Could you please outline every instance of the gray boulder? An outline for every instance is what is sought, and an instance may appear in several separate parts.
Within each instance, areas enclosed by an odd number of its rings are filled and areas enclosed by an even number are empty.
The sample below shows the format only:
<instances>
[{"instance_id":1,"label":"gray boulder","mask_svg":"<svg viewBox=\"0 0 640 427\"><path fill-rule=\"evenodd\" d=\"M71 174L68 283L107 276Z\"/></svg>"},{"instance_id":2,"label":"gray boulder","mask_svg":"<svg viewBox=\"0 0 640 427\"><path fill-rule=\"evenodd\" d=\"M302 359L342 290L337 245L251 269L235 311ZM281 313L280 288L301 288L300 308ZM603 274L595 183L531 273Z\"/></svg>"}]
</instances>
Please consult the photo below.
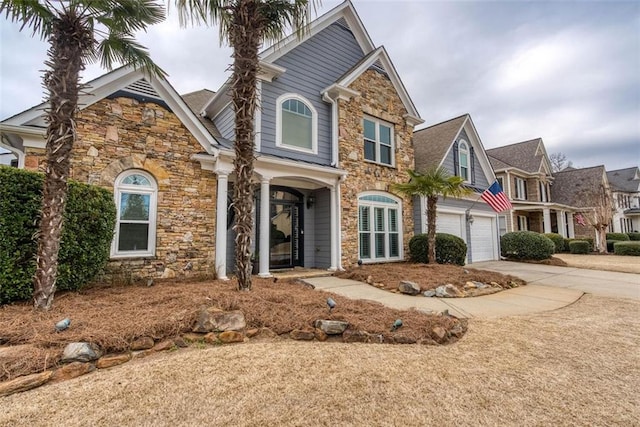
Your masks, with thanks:
<instances>
[{"instance_id":1,"label":"gray boulder","mask_svg":"<svg viewBox=\"0 0 640 427\"><path fill-rule=\"evenodd\" d=\"M434 290L428 290L423 293L424 297L432 297L436 296L436 291Z\"/></svg>"},{"instance_id":2,"label":"gray boulder","mask_svg":"<svg viewBox=\"0 0 640 427\"><path fill-rule=\"evenodd\" d=\"M411 295L416 295L421 292L420 291L420 286L414 282L402 280L399 285L398 289L401 293Z\"/></svg>"},{"instance_id":3,"label":"gray boulder","mask_svg":"<svg viewBox=\"0 0 640 427\"><path fill-rule=\"evenodd\" d=\"M437 287L435 291L437 297L463 297L464 295L462 292L457 289L454 285L450 284L445 284L447 285L442 285Z\"/></svg>"},{"instance_id":4,"label":"gray boulder","mask_svg":"<svg viewBox=\"0 0 640 427\"><path fill-rule=\"evenodd\" d=\"M246 326L246 321L243 312L237 310L227 312L214 308L208 308L200 310L193 332L201 333L229 331L242 331Z\"/></svg>"},{"instance_id":5,"label":"gray boulder","mask_svg":"<svg viewBox=\"0 0 640 427\"><path fill-rule=\"evenodd\" d=\"M76 342L74 343L69 343L65 348L61 360L63 363L74 362L87 362L96 360L100 358L101 354L98 348L92 344L84 342Z\"/></svg>"},{"instance_id":6,"label":"gray boulder","mask_svg":"<svg viewBox=\"0 0 640 427\"><path fill-rule=\"evenodd\" d=\"M348 322L333 320L316 320L314 324L316 328L321 330L328 335L339 335L343 333L347 328L350 324Z\"/></svg>"}]
</instances>

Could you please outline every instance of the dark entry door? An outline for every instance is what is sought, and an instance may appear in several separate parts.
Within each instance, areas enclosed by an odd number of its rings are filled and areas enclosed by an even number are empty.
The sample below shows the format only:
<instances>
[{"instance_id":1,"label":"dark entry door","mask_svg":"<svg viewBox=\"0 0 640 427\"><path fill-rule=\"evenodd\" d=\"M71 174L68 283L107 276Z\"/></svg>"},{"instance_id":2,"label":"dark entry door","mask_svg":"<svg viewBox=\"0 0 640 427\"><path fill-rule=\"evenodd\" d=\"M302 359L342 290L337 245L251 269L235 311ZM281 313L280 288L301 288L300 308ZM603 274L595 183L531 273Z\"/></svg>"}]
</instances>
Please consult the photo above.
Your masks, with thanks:
<instances>
[{"instance_id":1,"label":"dark entry door","mask_svg":"<svg viewBox=\"0 0 640 427\"><path fill-rule=\"evenodd\" d=\"M301 193L291 188L273 186L270 192L270 238L269 265L270 269L285 268L289 268L303 265L303 257L302 202L303 198Z\"/></svg>"}]
</instances>

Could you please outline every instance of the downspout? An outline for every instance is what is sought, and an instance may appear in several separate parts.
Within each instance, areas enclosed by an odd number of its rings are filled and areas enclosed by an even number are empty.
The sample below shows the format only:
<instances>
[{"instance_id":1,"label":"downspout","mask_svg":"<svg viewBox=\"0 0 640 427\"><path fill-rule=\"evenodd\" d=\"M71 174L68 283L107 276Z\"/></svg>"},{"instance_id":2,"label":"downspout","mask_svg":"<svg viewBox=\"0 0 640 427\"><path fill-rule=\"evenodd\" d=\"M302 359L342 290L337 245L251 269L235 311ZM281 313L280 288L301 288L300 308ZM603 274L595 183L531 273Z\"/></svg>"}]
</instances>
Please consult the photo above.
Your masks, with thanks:
<instances>
[{"instance_id":1,"label":"downspout","mask_svg":"<svg viewBox=\"0 0 640 427\"><path fill-rule=\"evenodd\" d=\"M339 134L338 111L338 101L330 96L328 91L324 91L322 95L322 99L326 102L331 103L331 118L332 130L331 135L332 143L331 166L337 168L339 167L339 153L338 148Z\"/></svg>"}]
</instances>

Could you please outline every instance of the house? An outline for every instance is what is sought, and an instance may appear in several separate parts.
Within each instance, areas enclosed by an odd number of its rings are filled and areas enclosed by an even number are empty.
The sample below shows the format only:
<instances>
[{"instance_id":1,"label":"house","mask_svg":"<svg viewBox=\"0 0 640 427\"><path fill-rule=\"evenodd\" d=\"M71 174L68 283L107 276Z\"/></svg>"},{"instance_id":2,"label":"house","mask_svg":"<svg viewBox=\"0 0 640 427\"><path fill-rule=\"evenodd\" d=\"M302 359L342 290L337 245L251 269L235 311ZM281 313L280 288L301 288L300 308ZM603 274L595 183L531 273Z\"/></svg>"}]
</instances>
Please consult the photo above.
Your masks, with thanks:
<instances>
[{"instance_id":1,"label":"house","mask_svg":"<svg viewBox=\"0 0 640 427\"><path fill-rule=\"evenodd\" d=\"M640 170L637 166L629 168L616 170L607 172L607 177L610 184L613 195L614 206L615 210L612 221L610 231L621 233L638 232L640 229Z\"/></svg>"},{"instance_id":2,"label":"house","mask_svg":"<svg viewBox=\"0 0 640 427\"><path fill-rule=\"evenodd\" d=\"M469 114L466 114L414 132L414 146L416 170L421 173L434 166L440 166L446 169L450 174L464 178L465 185L476 192L471 197L438 199L437 210L436 231L455 235L463 239L467 245L467 263L499 259L499 239L497 215L487 203L480 199L480 194L492 184L496 178L479 136ZM422 197L419 203L414 204L415 226L415 234L427 232L426 200Z\"/></svg>"},{"instance_id":3,"label":"house","mask_svg":"<svg viewBox=\"0 0 640 427\"><path fill-rule=\"evenodd\" d=\"M412 136L414 126L422 122L384 47L375 47L350 1L346 1L312 22L302 38L290 36L261 53L255 131L255 252L259 258L259 276L268 277L273 269L299 266L335 270L358 262L381 262L403 260L413 228L413 200L389 192L390 184L407 180L407 170L414 167ZM145 77L144 72L122 67L89 83L91 95L83 95L77 121L78 141L73 150L71 178L101 185L114 191L118 209L118 221L109 270L141 277L170 277L196 273L213 274L224 280L233 266L234 240L232 204L234 120L228 82L216 92L201 90L180 97L165 79ZM44 125L41 105L2 121L0 128L6 146L17 154L26 168L35 169L41 165L44 146ZM143 218L129 218L126 213L128 205L140 198L147 211Z\"/></svg>"},{"instance_id":4,"label":"house","mask_svg":"<svg viewBox=\"0 0 640 427\"><path fill-rule=\"evenodd\" d=\"M554 184L551 191L552 199L563 204L573 206L583 216L592 215L592 219L596 219L595 215L601 218L605 218L608 224L613 209L611 193L609 184L604 166L575 169L570 167L554 173ZM575 238L586 237L594 238L597 248L600 239L593 227L589 225L589 221L585 221L585 224L575 223Z\"/></svg>"},{"instance_id":5,"label":"house","mask_svg":"<svg viewBox=\"0 0 640 427\"><path fill-rule=\"evenodd\" d=\"M511 201L514 208L499 217L501 235L507 232L528 230L543 233L557 233L568 238L575 237L575 221L573 215L577 209L564 198L555 198L553 190L557 185L554 181L551 165L543 142L541 138L530 140L486 150L488 156L499 183Z\"/></svg>"}]
</instances>

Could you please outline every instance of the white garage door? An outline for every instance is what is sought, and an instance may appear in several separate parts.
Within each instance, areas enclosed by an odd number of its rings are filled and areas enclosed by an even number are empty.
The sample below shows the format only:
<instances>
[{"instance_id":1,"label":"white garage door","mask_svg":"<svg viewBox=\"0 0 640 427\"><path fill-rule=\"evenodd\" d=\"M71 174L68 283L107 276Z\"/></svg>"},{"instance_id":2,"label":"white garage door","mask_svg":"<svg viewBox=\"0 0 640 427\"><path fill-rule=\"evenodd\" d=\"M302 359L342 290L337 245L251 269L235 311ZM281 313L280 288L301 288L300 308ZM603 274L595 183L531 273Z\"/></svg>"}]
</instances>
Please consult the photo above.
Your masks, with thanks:
<instances>
[{"instance_id":1,"label":"white garage door","mask_svg":"<svg viewBox=\"0 0 640 427\"><path fill-rule=\"evenodd\" d=\"M436 232L441 233L446 233L454 235L460 237L464 240L466 240L466 236L463 235L462 215L446 213L437 212L436 221Z\"/></svg>"},{"instance_id":2,"label":"white garage door","mask_svg":"<svg viewBox=\"0 0 640 427\"><path fill-rule=\"evenodd\" d=\"M475 216L473 224L471 226L471 247L472 261L475 262L486 261L495 259L496 247L497 243L493 225L495 219L488 217L483 217Z\"/></svg>"}]
</instances>

